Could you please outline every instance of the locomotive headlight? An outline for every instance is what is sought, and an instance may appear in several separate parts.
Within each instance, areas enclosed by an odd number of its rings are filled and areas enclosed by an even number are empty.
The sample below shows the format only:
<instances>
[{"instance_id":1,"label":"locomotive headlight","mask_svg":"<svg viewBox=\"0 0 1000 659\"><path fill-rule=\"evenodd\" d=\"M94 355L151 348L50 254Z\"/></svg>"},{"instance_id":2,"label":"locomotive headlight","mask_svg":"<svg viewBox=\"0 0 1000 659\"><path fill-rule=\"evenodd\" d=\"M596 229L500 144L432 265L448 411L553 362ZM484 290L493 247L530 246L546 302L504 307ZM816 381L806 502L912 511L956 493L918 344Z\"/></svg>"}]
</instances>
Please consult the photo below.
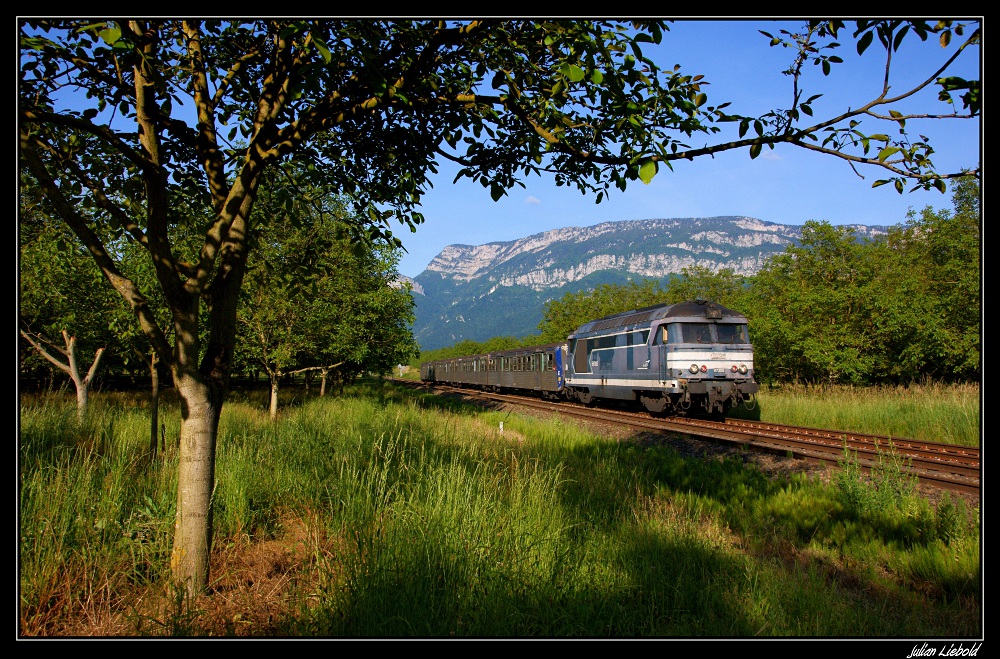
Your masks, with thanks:
<instances>
[{"instance_id":1,"label":"locomotive headlight","mask_svg":"<svg viewBox=\"0 0 1000 659\"><path fill-rule=\"evenodd\" d=\"M689 367L689 371L693 374L698 372L699 368L697 364L693 364Z\"/></svg>"},{"instance_id":2,"label":"locomotive headlight","mask_svg":"<svg viewBox=\"0 0 1000 659\"><path fill-rule=\"evenodd\" d=\"M738 371L738 367L734 364L735 365L732 365L731 370L734 374L735 373Z\"/></svg>"},{"instance_id":3,"label":"locomotive headlight","mask_svg":"<svg viewBox=\"0 0 1000 659\"><path fill-rule=\"evenodd\" d=\"M700 369L702 373L707 372L707 367L706 365L702 365L700 368Z\"/></svg>"},{"instance_id":4,"label":"locomotive headlight","mask_svg":"<svg viewBox=\"0 0 1000 659\"><path fill-rule=\"evenodd\" d=\"M747 374L748 370L747 366L745 364L741 364L739 367L739 372L744 375ZM735 365L734 368L735 370Z\"/></svg>"}]
</instances>

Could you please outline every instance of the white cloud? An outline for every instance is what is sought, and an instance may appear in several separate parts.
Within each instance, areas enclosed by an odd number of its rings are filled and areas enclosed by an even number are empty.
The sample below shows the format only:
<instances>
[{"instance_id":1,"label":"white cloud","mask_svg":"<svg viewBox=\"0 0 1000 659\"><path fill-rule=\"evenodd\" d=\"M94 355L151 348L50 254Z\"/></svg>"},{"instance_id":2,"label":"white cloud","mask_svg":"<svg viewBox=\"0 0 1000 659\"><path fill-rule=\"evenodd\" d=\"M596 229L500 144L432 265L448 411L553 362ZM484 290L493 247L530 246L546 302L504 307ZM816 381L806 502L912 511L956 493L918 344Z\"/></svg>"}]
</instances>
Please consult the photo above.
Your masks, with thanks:
<instances>
[{"instance_id":1,"label":"white cloud","mask_svg":"<svg viewBox=\"0 0 1000 659\"><path fill-rule=\"evenodd\" d=\"M539 204L541 203L539 199L533 196L529 196L525 199L524 203L527 204Z\"/></svg>"}]
</instances>

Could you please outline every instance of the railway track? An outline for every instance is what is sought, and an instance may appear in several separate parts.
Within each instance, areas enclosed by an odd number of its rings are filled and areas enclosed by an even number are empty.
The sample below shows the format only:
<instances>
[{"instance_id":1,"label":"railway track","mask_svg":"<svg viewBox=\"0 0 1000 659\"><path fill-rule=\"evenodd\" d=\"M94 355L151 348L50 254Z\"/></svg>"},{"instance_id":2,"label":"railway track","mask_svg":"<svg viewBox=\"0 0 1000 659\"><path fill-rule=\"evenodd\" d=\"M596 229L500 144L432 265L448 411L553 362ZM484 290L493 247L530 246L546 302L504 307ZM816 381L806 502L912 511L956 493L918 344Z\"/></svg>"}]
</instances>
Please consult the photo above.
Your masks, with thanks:
<instances>
[{"instance_id":1,"label":"railway track","mask_svg":"<svg viewBox=\"0 0 1000 659\"><path fill-rule=\"evenodd\" d=\"M645 413L603 408L591 408L568 402L550 402L527 396L493 393L470 389L418 383L417 386L443 392L455 392L471 398L509 403L562 415L605 423L617 424L648 431L681 433L710 440L836 466L844 458L845 450L849 451L862 470L868 471L892 459L900 459L902 471L917 477L921 483L938 488L978 495L980 491L980 448L902 438L729 419L722 421L680 417L654 418ZM406 384L415 385L411 381L399 380Z\"/></svg>"}]
</instances>

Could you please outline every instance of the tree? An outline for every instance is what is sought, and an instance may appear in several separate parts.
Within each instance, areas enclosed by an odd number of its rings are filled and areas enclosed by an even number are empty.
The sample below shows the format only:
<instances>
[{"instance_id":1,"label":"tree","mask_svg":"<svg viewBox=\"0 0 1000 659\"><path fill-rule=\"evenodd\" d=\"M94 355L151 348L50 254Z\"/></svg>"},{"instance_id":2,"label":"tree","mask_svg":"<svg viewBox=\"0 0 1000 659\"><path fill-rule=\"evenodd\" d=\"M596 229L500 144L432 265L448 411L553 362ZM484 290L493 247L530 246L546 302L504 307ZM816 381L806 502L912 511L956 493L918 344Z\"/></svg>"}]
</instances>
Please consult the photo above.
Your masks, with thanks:
<instances>
[{"instance_id":1,"label":"tree","mask_svg":"<svg viewBox=\"0 0 1000 659\"><path fill-rule=\"evenodd\" d=\"M381 244L350 242L342 199L329 196L298 198L288 215L270 205L274 190L268 190L257 212L283 215L261 230L248 263L248 280L238 313L241 341L248 356L264 368L270 381L270 418L277 417L278 387L285 375L318 371L322 374L321 396L326 391L326 377L330 371L350 372L363 370L383 374L399 363L407 362L416 345L409 327L413 320L413 300L408 290L393 285L397 280L398 251Z\"/></svg>"},{"instance_id":2,"label":"tree","mask_svg":"<svg viewBox=\"0 0 1000 659\"><path fill-rule=\"evenodd\" d=\"M101 361L105 348L99 348L95 351L93 360L85 375L81 375L77 347L77 338L71 335L65 330L61 331L66 349L61 349L55 344L34 336L21 329L20 334L46 359L69 375L76 389L78 419L82 421L85 417L88 404L90 387L93 382ZM57 353L61 356L53 356L53 352Z\"/></svg>"},{"instance_id":3,"label":"tree","mask_svg":"<svg viewBox=\"0 0 1000 659\"><path fill-rule=\"evenodd\" d=\"M981 375L980 346L981 310L979 185L974 181L961 181L953 185L954 213L927 208L919 215L911 213L908 223L890 228L888 235L861 242L850 227L834 227L825 223L809 222L803 227L802 240L774 258L752 279L744 310L750 316L758 375L763 379L862 384L905 384L927 377L955 381L975 380Z\"/></svg>"},{"instance_id":4,"label":"tree","mask_svg":"<svg viewBox=\"0 0 1000 659\"><path fill-rule=\"evenodd\" d=\"M269 170L294 162L353 200L361 233L399 243L388 226L393 217L412 230L421 222L420 201L441 158L460 163L459 175L480 182L496 200L525 176L550 172L558 183L603 196L636 180L648 182L661 164L733 149L747 149L755 157L763 146L788 143L885 170L918 186L935 186L955 174L936 172L925 148L898 137L860 134L857 118L877 119L880 108L901 129L911 115L895 114L888 94L806 127L799 122L812 111L798 93L802 64L821 61L825 73L836 60L823 51L844 27L837 22L808 25L801 38L790 35L797 61L793 107L757 118L726 114L727 104L709 105L700 76L661 70L642 53L643 44L660 41L667 26L655 21L621 25L599 21L265 20L243 22L162 20L100 21L42 19L22 23L20 33L19 129L21 162L35 177L58 213L90 253L111 285L127 300L160 359L168 366L182 403L180 466L172 567L174 579L195 596L207 586L217 427L229 385L236 342L236 309L255 227L251 218L260 183ZM147 251L171 315L172 341L152 312L142 290L123 273L101 236L111 231L128 234ZM876 34L890 57L903 35L950 37L972 31L962 44L948 49L952 59L980 41L979 25L914 22L861 22L854 34L865 47ZM962 91L968 117L979 113L978 82L942 78L936 70L921 87L940 83L943 98ZM717 134L719 121L737 121L745 129L739 140L693 148L685 141ZM205 240L189 252L176 243L174 231L196 227ZM203 306L207 317L207 338L199 335Z\"/></svg>"},{"instance_id":5,"label":"tree","mask_svg":"<svg viewBox=\"0 0 1000 659\"><path fill-rule=\"evenodd\" d=\"M906 297L909 303L908 314L919 314L920 326L915 328L909 340L918 363L919 374L956 380L975 380L981 377L981 329L982 307L981 276L981 225L980 188L978 180L958 181L952 187L953 211L936 211L927 206L918 214L912 211L906 224L891 233L889 239L901 270L911 283L911 291Z\"/></svg>"},{"instance_id":6,"label":"tree","mask_svg":"<svg viewBox=\"0 0 1000 659\"><path fill-rule=\"evenodd\" d=\"M869 318L872 298L865 286L873 277L862 245L851 227L835 227L825 222L808 221L803 227L800 244L789 246L784 253L774 256L753 279L752 291L758 302L750 303L756 362L766 365L764 377L818 382L862 384L870 377L874 353L868 325L864 322Z\"/></svg>"},{"instance_id":7,"label":"tree","mask_svg":"<svg viewBox=\"0 0 1000 659\"><path fill-rule=\"evenodd\" d=\"M134 375L137 359L150 374L150 454L155 456L158 436L159 369L157 356L135 321L134 314L122 298L102 283L103 276L91 256L81 249L68 227L52 222L52 213L33 178L21 173L19 269L21 276L19 301L21 333L30 350L69 375L77 391L78 415L84 417L98 364L105 373ZM127 237L108 237L105 242L119 255L123 269L133 281L142 282L153 307L162 315L163 301L148 285L153 279L149 262L137 257L137 250ZM35 369L31 359L25 359L22 349L21 374L28 374ZM82 359L91 359L92 365L85 376L80 374L78 365ZM103 346L98 360L92 351L95 344ZM61 347L50 338L64 334Z\"/></svg>"},{"instance_id":8,"label":"tree","mask_svg":"<svg viewBox=\"0 0 1000 659\"><path fill-rule=\"evenodd\" d=\"M21 275L19 284L19 333L24 342L19 360L21 373L38 370L38 362L53 367L68 375L76 390L78 419L84 419L89 401L89 394L100 365L109 363L105 350L115 339L106 322L107 315L118 303L100 283L101 275L88 255L76 246L72 234L64 228L46 222L45 204L31 177L22 177L20 208L22 220L19 226L19 263ZM80 367L86 362L91 363L85 373Z\"/></svg>"},{"instance_id":9,"label":"tree","mask_svg":"<svg viewBox=\"0 0 1000 659\"><path fill-rule=\"evenodd\" d=\"M329 237L310 225L296 227L287 219L263 232L249 262L249 283L244 287L238 317L242 345L248 357L264 368L270 383L270 417L276 420L279 382L297 366L300 355L313 352L325 325L337 322L326 299L331 272L323 257L331 251Z\"/></svg>"}]
</instances>

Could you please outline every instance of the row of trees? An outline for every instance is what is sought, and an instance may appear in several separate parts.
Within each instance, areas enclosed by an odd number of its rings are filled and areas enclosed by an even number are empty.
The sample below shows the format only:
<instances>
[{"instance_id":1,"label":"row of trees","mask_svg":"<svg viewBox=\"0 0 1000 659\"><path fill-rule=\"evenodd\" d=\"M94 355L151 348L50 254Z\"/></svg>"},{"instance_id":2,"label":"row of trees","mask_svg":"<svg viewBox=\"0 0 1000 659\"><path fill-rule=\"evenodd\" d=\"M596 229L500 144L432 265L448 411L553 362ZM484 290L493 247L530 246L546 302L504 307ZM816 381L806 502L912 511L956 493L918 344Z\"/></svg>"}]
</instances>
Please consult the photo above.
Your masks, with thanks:
<instances>
[{"instance_id":1,"label":"row of trees","mask_svg":"<svg viewBox=\"0 0 1000 659\"><path fill-rule=\"evenodd\" d=\"M205 592L208 581L218 422L237 362L238 305L258 233L283 216L253 211L270 176L307 173L316 185L348 195L361 234L400 244L389 228L393 218L412 230L423 221L420 203L442 159L459 164L459 175L481 183L494 200L529 176L547 174L600 200L611 191L650 180L661 166L740 148L755 159L764 148L786 145L828 155L884 174L875 184L944 189L946 180L976 173L936 171L930 144L907 136L906 121L942 115L926 107L913 114L898 104L932 86L948 117L972 119L980 114L980 82L948 75L951 63L982 40L979 22L941 21L810 21L799 30L767 35L771 46L789 48L791 100L759 116L737 114L729 102L709 103L704 76L674 68L663 71L642 49L663 39L670 26L661 21L517 20L108 20L39 18L19 23L19 165L36 180L51 208L98 267L105 281L128 305L156 357L167 367L183 403L176 523L171 564L174 578L191 596ZM831 74L841 60L836 54L842 40L885 59L884 88L873 98L864 98L824 117L814 117L805 73ZM943 56L914 87L897 89L891 67L894 53L913 39L940 41ZM153 288L145 289L112 239L128 233L152 275ZM740 127L735 140L717 124Z\"/></svg>"},{"instance_id":2,"label":"row of trees","mask_svg":"<svg viewBox=\"0 0 1000 659\"><path fill-rule=\"evenodd\" d=\"M968 180L953 185L953 210L911 212L907 222L891 228L887 236L861 241L852 229L813 221L804 224L801 242L772 259L753 277L741 277L727 270L712 272L696 267L662 285L653 279L619 285L604 285L594 290L568 294L546 304L539 336L520 338L519 345L562 340L582 323L611 314L655 304L697 298L710 299L746 313L750 321L758 378L768 382L817 382L854 384L905 383L927 378L956 381L978 380L981 374L980 334L981 330L980 191L978 180Z\"/></svg>"},{"instance_id":3,"label":"row of trees","mask_svg":"<svg viewBox=\"0 0 1000 659\"><path fill-rule=\"evenodd\" d=\"M849 228L813 223L805 225L802 243L771 260L766 268L750 279L745 293L731 300L749 315L761 374L766 380L850 383L903 383L928 378L956 381L979 380L981 373L981 225L978 181L969 181L953 187L953 211L935 211L929 208L911 215L906 223L892 228L884 239L860 243Z\"/></svg>"},{"instance_id":4,"label":"row of trees","mask_svg":"<svg viewBox=\"0 0 1000 659\"><path fill-rule=\"evenodd\" d=\"M273 214L273 220L263 224L253 238L247 276L237 317L238 339L234 366L259 365L267 374L270 385L270 417L277 416L278 386L286 375L320 373L320 395L325 393L329 373L342 380L363 372L388 373L396 364L405 363L418 351L411 329L414 318L414 302L407 285L401 285L397 270L400 250L383 241L359 240L356 232L357 222L346 199L303 184L308 175L297 177L293 195L280 178L262 191L255 212Z\"/></svg>"},{"instance_id":5,"label":"row of trees","mask_svg":"<svg viewBox=\"0 0 1000 659\"><path fill-rule=\"evenodd\" d=\"M276 201L287 196L281 179L262 191L257 213L274 213L279 217L254 236L256 249L248 262L247 284L241 291L237 315L238 346L233 371L254 378L263 371L270 382L270 414L276 417L278 386L290 373L317 372L321 375L321 395L325 392L327 376L331 373L341 380L363 372L387 373L396 363L406 363L418 350L411 331L414 302L407 288L398 284L399 250L383 242L362 242L352 238L349 208L341 197L298 195L287 209ZM127 305L105 284L91 257L47 211L44 197L29 176L22 179L20 238L20 375L49 385L65 371L75 383L81 417L85 411L89 391L97 375L129 378L134 382L158 382L160 366ZM154 303L158 300L152 274L130 236L107 237L106 243L121 256L124 269ZM163 318L169 315L161 301L152 311ZM72 377L73 362L83 366L80 377Z\"/></svg>"}]
</instances>

